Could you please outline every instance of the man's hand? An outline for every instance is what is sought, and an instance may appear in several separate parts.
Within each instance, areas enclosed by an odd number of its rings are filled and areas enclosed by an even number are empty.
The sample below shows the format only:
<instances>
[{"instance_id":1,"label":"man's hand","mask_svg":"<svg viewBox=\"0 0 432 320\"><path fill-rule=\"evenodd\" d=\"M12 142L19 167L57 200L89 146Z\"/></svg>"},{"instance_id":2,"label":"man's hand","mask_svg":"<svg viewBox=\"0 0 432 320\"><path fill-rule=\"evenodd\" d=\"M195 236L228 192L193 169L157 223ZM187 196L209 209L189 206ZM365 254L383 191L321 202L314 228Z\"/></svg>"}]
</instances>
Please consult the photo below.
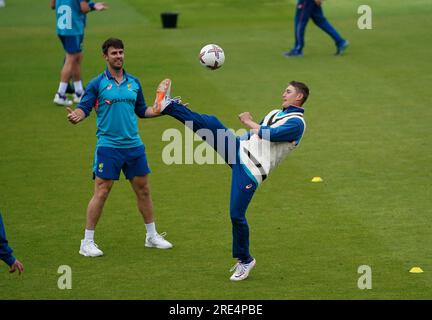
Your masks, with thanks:
<instances>
[{"instance_id":1,"label":"man's hand","mask_svg":"<svg viewBox=\"0 0 432 320\"><path fill-rule=\"evenodd\" d=\"M316 5L321 6L322 2L322 0L315 0Z\"/></svg>"},{"instance_id":2,"label":"man's hand","mask_svg":"<svg viewBox=\"0 0 432 320\"><path fill-rule=\"evenodd\" d=\"M248 122L253 121L253 119L250 113L248 112L244 112L240 114L238 115L240 116L238 116L240 120L243 124L247 125Z\"/></svg>"},{"instance_id":3,"label":"man's hand","mask_svg":"<svg viewBox=\"0 0 432 320\"><path fill-rule=\"evenodd\" d=\"M240 114L238 116L241 122L247 127L253 130L250 132L257 134L260 129L261 126L253 121L253 119L250 113L248 112L244 112Z\"/></svg>"},{"instance_id":4,"label":"man's hand","mask_svg":"<svg viewBox=\"0 0 432 320\"><path fill-rule=\"evenodd\" d=\"M97 11L101 11L109 8L108 7L104 2L97 2L96 4L95 2L94 9Z\"/></svg>"},{"instance_id":5,"label":"man's hand","mask_svg":"<svg viewBox=\"0 0 432 320\"><path fill-rule=\"evenodd\" d=\"M69 107L66 108L68 113L67 116L68 120L73 124L76 124L81 121L85 118L85 114L81 109L77 109L73 110Z\"/></svg>"},{"instance_id":6,"label":"man's hand","mask_svg":"<svg viewBox=\"0 0 432 320\"><path fill-rule=\"evenodd\" d=\"M14 273L17 269L20 275L24 270L24 267L22 263L17 259L16 259L14 263L10 266L10 270L9 271L10 273Z\"/></svg>"}]
</instances>

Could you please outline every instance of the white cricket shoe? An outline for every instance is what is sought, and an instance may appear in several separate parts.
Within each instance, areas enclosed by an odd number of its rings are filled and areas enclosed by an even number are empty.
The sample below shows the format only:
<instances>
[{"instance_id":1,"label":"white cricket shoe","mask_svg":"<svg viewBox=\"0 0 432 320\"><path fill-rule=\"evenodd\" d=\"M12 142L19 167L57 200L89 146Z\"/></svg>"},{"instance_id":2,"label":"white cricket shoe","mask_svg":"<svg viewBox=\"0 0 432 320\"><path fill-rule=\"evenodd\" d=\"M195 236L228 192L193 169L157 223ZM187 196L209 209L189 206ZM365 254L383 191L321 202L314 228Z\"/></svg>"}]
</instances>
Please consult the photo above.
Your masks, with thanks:
<instances>
[{"instance_id":1,"label":"white cricket shoe","mask_svg":"<svg viewBox=\"0 0 432 320\"><path fill-rule=\"evenodd\" d=\"M85 240L81 240L81 244L79 254L84 255L82 256L93 257L101 256L104 254L103 253L94 242L93 240L87 240L83 239Z\"/></svg>"},{"instance_id":2,"label":"white cricket shoe","mask_svg":"<svg viewBox=\"0 0 432 320\"><path fill-rule=\"evenodd\" d=\"M240 262L240 261L230 269L230 272L235 271L231 277L230 276L230 280L234 281L238 281L246 279L252 269L256 265L256 261L254 258L250 263L246 264Z\"/></svg>"},{"instance_id":3,"label":"white cricket shoe","mask_svg":"<svg viewBox=\"0 0 432 320\"><path fill-rule=\"evenodd\" d=\"M82 98L84 94L84 92L83 92L80 94L74 93L73 96L73 103L77 103L76 104L80 103Z\"/></svg>"},{"instance_id":4,"label":"white cricket shoe","mask_svg":"<svg viewBox=\"0 0 432 320\"><path fill-rule=\"evenodd\" d=\"M66 95L61 95L61 94L57 92L53 100L54 103L61 106L70 106L74 103L72 101L67 99Z\"/></svg>"},{"instance_id":5,"label":"white cricket shoe","mask_svg":"<svg viewBox=\"0 0 432 320\"><path fill-rule=\"evenodd\" d=\"M160 234L155 233L157 234L150 236L151 235L146 235L145 246L148 247L155 247L161 249L169 249L173 247L173 245L163 238L166 236L166 232L164 232Z\"/></svg>"}]
</instances>

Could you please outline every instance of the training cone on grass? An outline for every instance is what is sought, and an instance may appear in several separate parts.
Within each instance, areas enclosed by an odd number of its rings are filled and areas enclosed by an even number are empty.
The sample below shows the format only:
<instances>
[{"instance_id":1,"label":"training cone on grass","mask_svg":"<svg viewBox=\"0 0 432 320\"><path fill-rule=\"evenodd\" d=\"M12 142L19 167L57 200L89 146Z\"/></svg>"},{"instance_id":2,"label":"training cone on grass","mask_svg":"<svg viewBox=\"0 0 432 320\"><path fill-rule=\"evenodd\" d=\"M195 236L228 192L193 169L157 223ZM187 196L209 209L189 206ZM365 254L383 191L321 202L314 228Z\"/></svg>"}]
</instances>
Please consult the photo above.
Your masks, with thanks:
<instances>
[{"instance_id":1,"label":"training cone on grass","mask_svg":"<svg viewBox=\"0 0 432 320\"><path fill-rule=\"evenodd\" d=\"M412 267L409 272L412 273L423 273L423 270L419 267Z\"/></svg>"},{"instance_id":2,"label":"training cone on grass","mask_svg":"<svg viewBox=\"0 0 432 320\"><path fill-rule=\"evenodd\" d=\"M312 182L323 182L323 179L320 177L313 177L311 181Z\"/></svg>"}]
</instances>

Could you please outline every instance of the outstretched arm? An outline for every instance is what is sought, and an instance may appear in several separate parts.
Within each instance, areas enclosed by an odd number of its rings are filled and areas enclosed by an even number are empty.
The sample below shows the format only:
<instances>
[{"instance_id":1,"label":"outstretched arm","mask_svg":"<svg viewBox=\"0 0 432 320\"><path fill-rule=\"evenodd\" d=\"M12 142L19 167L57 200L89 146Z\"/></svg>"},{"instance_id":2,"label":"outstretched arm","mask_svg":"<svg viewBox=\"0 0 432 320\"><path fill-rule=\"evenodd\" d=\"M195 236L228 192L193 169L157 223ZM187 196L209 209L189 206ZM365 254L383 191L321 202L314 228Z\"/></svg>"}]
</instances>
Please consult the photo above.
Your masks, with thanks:
<instances>
[{"instance_id":1,"label":"outstretched arm","mask_svg":"<svg viewBox=\"0 0 432 320\"><path fill-rule=\"evenodd\" d=\"M150 118L162 116L162 114L160 113L155 113L153 107L147 107L147 109L145 111L145 118Z\"/></svg>"},{"instance_id":2,"label":"outstretched arm","mask_svg":"<svg viewBox=\"0 0 432 320\"><path fill-rule=\"evenodd\" d=\"M94 7L93 5L94 10L98 11L102 11L108 9L108 6L103 2L98 2L94 3ZM91 5L89 6L92 7ZM89 3L91 4L91 2Z\"/></svg>"},{"instance_id":3,"label":"outstretched arm","mask_svg":"<svg viewBox=\"0 0 432 320\"><path fill-rule=\"evenodd\" d=\"M81 1L80 4L80 10L85 13L87 13L91 11L101 11L109 8L108 7L104 2L94 2L86 0L87 1Z\"/></svg>"},{"instance_id":4,"label":"outstretched arm","mask_svg":"<svg viewBox=\"0 0 432 320\"><path fill-rule=\"evenodd\" d=\"M151 118L161 116L161 114L159 113L154 112L154 108L156 104L156 99L152 107L147 107L144 97L142 88L140 83L138 80L139 89L137 95L137 99L135 105L135 114L140 118Z\"/></svg>"}]
</instances>

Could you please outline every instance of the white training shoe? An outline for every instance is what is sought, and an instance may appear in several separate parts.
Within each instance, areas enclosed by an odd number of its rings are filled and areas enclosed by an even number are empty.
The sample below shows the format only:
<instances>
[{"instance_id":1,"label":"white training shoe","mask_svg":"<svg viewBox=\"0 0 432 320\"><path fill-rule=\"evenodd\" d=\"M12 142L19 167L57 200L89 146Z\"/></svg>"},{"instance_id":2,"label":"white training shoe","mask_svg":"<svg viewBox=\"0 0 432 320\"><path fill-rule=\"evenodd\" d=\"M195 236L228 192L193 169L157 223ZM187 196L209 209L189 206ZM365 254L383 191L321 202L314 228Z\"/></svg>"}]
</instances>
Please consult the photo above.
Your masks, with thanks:
<instances>
[{"instance_id":1,"label":"white training shoe","mask_svg":"<svg viewBox=\"0 0 432 320\"><path fill-rule=\"evenodd\" d=\"M79 254L84 255L82 256L93 257L101 256L104 254L103 253L94 242L93 240L87 240L83 239L85 240L81 240L81 244Z\"/></svg>"},{"instance_id":2,"label":"white training shoe","mask_svg":"<svg viewBox=\"0 0 432 320\"><path fill-rule=\"evenodd\" d=\"M74 103L72 101L67 99L66 95L61 95L61 94L57 92L53 100L54 103L61 106L70 106Z\"/></svg>"},{"instance_id":3,"label":"white training shoe","mask_svg":"<svg viewBox=\"0 0 432 320\"><path fill-rule=\"evenodd\" d=\"M155 247L161 249L169 249L173 247L173 245L163 238L166 236L166 232L164 232L160 234L156 234L152 236L148 235L146 236L145 245L147 247Z\"/></svg>"},{"instance_id":4,"label":"white training shoe","mask_svg":"<svg viewBox=\"0 0 432 320\"><path fill-rule=\"evenodd\" d=\"M84 94L84 92L83 92L80 94L74 93L73 96L73 103L77 103L76 104L80 103L82 98Z\"/></svg>"},{"instance_id":5,"label":"white training shoe","mask_svg":"<svg viewBox=\"0 0 432 320\"><path fill-rule=\"evenodd\" d=\"M230 269L230 273L231 272L235 270L234 274L230 277L230 280L234 281L238 281L246 279L252 269L256 265L256 261L254 258L250 263L246 264L240 262L240 261Z\"/></svg>"}]
</instances>

